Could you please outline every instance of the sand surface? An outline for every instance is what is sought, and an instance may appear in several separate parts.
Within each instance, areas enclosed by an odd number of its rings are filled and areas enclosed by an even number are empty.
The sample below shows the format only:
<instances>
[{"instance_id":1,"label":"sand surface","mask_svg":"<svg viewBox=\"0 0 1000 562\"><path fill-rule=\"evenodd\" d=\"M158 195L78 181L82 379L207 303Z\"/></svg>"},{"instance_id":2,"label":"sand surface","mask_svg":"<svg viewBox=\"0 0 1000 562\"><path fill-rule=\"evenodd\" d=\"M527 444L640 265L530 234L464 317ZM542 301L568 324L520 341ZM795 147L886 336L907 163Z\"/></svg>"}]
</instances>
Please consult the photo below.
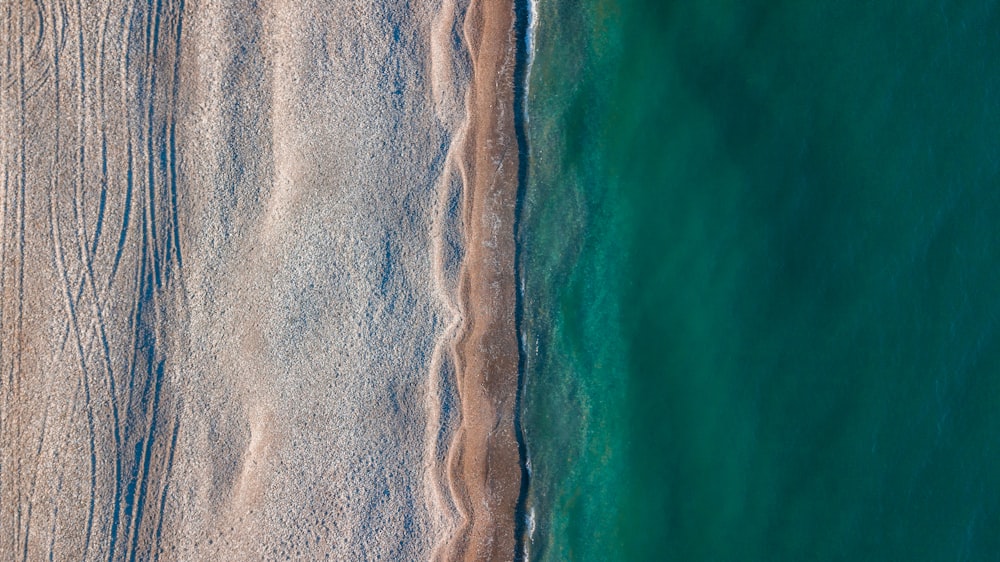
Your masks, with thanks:
<instances>
[{"instance_id":1,"label":"sand surface","mask_svg":"<svg viewBox=\"0 0 1000 562\"><path fill-rule=\"evenodd\" d=\"M463 418L449 459L453 495L463 516L461 527L447 545L451 557L466 560L509 560L515 550L515 515L521 482L521 465L514 422L518 380L517 326L515 321L514 224L519 162L514 123L514 83L517 43L513 2L473 1L465 19L464 28L472 59L472 82L468 96L469 119L460 156L463 176L466 183L463 218L468 246L464 256L459 291L465 321L456 346L458 390Z\"/></svg>"},{"instance_id":2,"label":"sand surface","mask_svg":"<svg viewBox=\"0 0 1000 562\"><path fill-rule=\"evenodd\" d=\"M514 511L521 482L513 420L517 375L512 228L518 164L513 127L513 8L511 2L294 1L166 0L161 2L1 0L0 7L0 155L3 173L0 242L0 560L377 560L514 558Z\"/></svg>"}]
</instances>

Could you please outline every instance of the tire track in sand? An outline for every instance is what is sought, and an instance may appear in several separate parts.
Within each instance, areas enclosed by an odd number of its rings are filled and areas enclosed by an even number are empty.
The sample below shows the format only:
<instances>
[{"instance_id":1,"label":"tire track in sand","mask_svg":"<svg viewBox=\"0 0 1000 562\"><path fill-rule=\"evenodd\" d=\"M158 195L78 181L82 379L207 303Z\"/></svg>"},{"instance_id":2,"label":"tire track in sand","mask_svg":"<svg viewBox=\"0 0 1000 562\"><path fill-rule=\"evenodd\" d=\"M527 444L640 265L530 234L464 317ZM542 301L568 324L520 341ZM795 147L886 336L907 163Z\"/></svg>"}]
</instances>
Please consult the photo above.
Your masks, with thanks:
<instances>
[{"instance_id":1,"label":"tire track in sand","mask_svg":"<svg viewBox=\"0 0 1000 562\"><path fill-rule=\"evenodd\" d=\"M5 3L0 7L0 31L11 41L0 41L0 74L3 175L0 220L0 390L0 550L18 559L148 560L158 552L180 419L171 391L171 319L183 301L174 297L181 282L176 151L173 135L181 2L162 1L151 4L109 0L96 5L72 1ZM126 498L126 485L136 491Z\"/></svg>"}]
</instances>

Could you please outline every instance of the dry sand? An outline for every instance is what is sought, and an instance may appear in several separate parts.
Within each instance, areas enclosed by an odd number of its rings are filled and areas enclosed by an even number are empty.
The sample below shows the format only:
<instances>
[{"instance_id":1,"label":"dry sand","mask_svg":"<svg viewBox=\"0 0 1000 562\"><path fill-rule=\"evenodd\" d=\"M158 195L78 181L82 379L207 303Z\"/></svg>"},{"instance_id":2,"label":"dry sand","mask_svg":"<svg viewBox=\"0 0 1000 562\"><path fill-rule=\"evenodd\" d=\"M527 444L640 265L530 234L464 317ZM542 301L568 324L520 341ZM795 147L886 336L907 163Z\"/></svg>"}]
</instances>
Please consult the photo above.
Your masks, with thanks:
<instances>
[{"instance_id":1,"label":"dry sand","mask_svg":"<svg viewBox=\"0 0 1000 562\"><path fill-rule=\"evenodd\" d=\"M520 466L512 421L517 379L512 228L518 164L513 125L513 2L312 0L164 0L160 2L0 0L0 154L3 178L0 231L0 560L315 560L512 559Z\"/></svg>"}]
</instances>

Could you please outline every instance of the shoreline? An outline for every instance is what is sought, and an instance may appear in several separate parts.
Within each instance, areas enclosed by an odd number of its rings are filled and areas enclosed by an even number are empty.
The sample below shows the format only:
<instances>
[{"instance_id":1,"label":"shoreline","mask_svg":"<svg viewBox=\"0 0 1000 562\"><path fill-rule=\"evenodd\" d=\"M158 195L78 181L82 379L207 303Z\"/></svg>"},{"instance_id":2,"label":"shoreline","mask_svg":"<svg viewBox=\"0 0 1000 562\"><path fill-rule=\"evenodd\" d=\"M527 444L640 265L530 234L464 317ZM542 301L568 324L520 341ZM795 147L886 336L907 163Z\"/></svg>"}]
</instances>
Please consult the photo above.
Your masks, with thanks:
<instances>
[{"instance_id":1,"label":"shoreline","mask_svg":"<svg viewBox=\"0 0 1000 562\"><path fill-rule=\"evenodd\" d=\"M515 254L514 233L521 160L516 129L515 80L518 52L518 14L514 0L490 3L474 0L467 10L462 31L471 58L472 79L466 100L469 117L457 155L465 187L461 212L467 247L459 275L459 304L464 320L454 345L457 388L462 418L448 453L448 481L451 494L462 520L444 548L444 558L451 560L509 560L516 556L517 510L522 493L522 453L517 424L520 356L517 336Z\"/></svg>"}]
</instances>

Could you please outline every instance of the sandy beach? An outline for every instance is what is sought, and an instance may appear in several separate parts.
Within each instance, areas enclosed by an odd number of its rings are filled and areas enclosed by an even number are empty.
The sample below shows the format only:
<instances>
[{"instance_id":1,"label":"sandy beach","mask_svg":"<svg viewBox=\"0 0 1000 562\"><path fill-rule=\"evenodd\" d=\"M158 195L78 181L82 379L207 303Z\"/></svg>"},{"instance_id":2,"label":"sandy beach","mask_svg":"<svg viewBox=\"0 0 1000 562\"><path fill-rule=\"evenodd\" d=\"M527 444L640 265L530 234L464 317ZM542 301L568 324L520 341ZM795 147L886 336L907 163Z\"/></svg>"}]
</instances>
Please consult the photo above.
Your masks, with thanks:
<instances>
[{"instance_id":1,"label":"sandy beach","mask_svg":"<svg viewBox=\"0 0 1000 562\"><path fill-rule=\"evenodd\" d=\"M452 495L456 498L464 519L458 532L448 543L448 558L468 560L509 560L515 550L515 510L520 489L521 467L514 421L518 378L518 357L515 303L514 246L513 228L518 176L518 154L514 123L514 75L517 49L514 2L473 2L465 19L464 28L472 59L472 83L468 95L469 120L461 153L461 167L466 186L463 213L468 243L460 278L460 299L465 321L456 345L458 390L463 418L449 457Z\"/></svg>"},{"instance_id":2,"label":"sandy beach","mask_svg":"<svg viewBox=\"0 0 1000 562\"><path fill-rule=\"evenodd\" d=\"M0 270L0 560L323 560L512 559L521 468L514 426L518 358L514 309L513 227L518 167L513 100L515 32L513 2L348 2L196 0L78 2L62 4L25 0L0 3L0 156L3 165Z\"/></svg>"}]
</instances>

